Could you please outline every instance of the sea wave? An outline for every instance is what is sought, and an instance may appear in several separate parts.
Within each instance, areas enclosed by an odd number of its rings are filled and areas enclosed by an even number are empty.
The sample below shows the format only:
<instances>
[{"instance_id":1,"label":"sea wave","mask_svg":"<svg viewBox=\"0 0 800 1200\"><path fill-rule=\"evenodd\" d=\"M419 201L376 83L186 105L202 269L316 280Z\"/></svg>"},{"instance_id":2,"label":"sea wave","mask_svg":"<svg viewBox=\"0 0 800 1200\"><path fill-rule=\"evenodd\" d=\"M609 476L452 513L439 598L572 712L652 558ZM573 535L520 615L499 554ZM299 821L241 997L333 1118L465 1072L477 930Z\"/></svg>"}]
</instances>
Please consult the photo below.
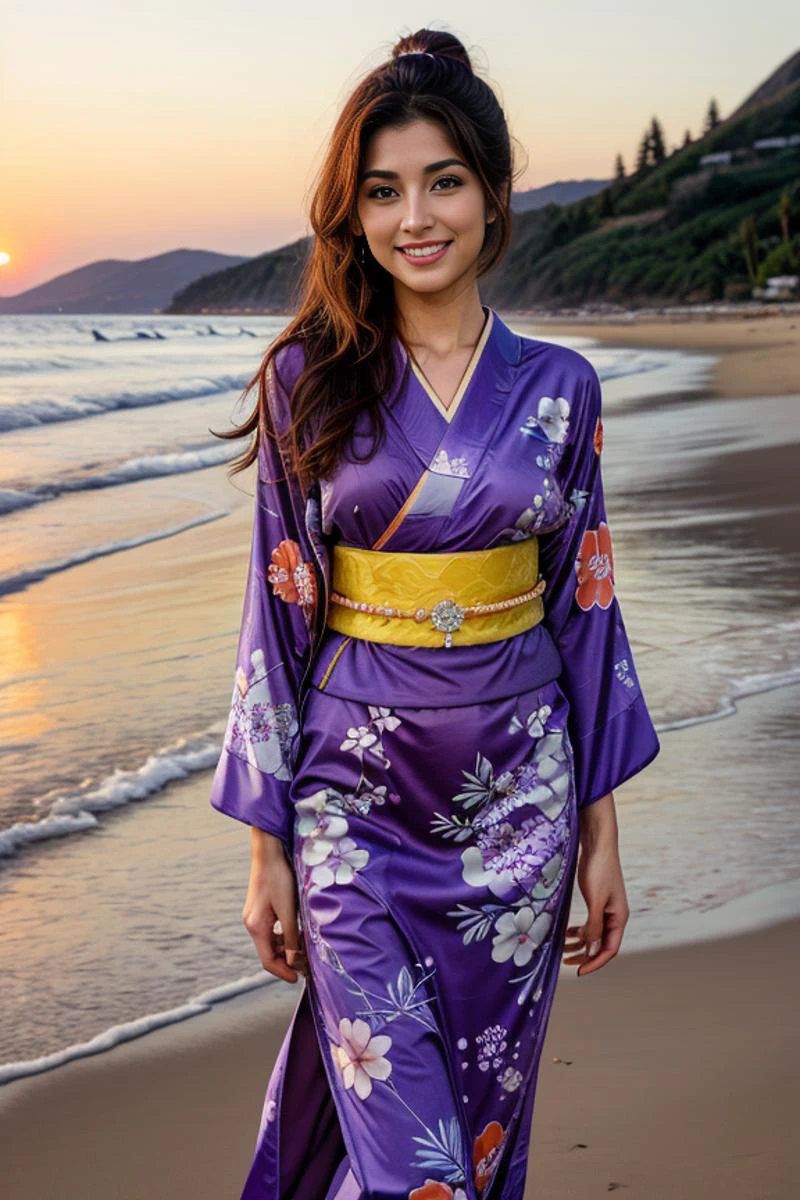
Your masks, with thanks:
<instances>
[{"instance_id":1,"label":"sea wave","mask_svg":"<svg viewBox=\"0 0 800 1200\"><path fill-rule=\"evenodd\" d=\"M149 384L145 387L94 393L78 394L56 398L44 396L0 407L0 433L9 432L15 429L87 418L118 410L139 408L199 398L231 390L242 390L249 379L246 375L228 373L213 377L198 377L183 380L179 383Z\"/></svg>"},{"instance_id":2,"label":"sea wave","mask_svg":"<svg viewBox=\"0 0 800 1200\"><path fill-rule=\"evenodd\" d=\"M0 857L12 857L23 847L34 843L63 837L97 827L99 823L96 815L146 798L160 791L170 783L194 773L215 768L221 749L222 727L214 725L202 733L180 738L175 743L158 749L139 767L129 770L117 769L96 785L88 784L71 792L35 798L34 808L46 809L46 815L35 821L20 821L0 831Z\"/></svg>"},{"instance_id":3,"label":"sea wave","mask_svg":"<svg viewBox=\"0 0 800 1200\"><path fill-rule=\"evenodd\" d=\"M175 536L187 530L222 518L228 515L227 511L216 511L165 529L84 549L62 559L43 564L0 578L0 596L21 590L50 576L98 558L104 557L146 544Z\"/></svg>"},{"instance_id":4,"label":"sea wave","mask_svg":"<svg viewBox=\"0 0 800 1200\"><path fill-rule=\"evenodd\" d=\"M130 459L93 474L76 475L42 484L28 490L12 489L0 490L0 516L44 502L53 500L66 493L96 490L142 480L198 471L231 461L237 453L228 442L183 449L179 451L146 455Z\"/></svg>"}]
</instances>

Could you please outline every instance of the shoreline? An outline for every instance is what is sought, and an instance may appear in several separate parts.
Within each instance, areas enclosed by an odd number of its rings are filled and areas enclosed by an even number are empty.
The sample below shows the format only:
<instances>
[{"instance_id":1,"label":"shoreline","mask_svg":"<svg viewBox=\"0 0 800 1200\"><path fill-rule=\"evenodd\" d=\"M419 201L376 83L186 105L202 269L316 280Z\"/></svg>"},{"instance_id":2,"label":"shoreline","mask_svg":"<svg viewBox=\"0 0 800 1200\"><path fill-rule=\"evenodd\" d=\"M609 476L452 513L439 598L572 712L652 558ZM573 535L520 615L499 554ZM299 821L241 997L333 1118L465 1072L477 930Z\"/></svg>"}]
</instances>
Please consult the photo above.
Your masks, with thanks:
<instances>
[{"instance_id":1,"label":"shoreline","mask_svg":"<svg viewBox=\"0 0 800 1200\"><path fill-rule=\"evenodd\" d=\"M590 338L603 345L619 348L631 347L669 349L691 353L710 353L718 357L712 384L706 393L718 397L733 398L800 394L800 308L798 304L796 314L770 313L769 318L728 316L715 318L655 317L650 314L635 323L616 319L537 317L524 313L510 312L503 317L521 332L533 335L546 329L548 335Z\"/></svg>"},{"instance_id":2,"label":"shoreline","mask_svg":"<svg viewBox=\"0 0 800 1200\"><path fill-rule=\"evenodd\" d=\"M637 884L630 875L627 880L632 915L626 933L626 955L663 951L670 952L703 943L723 941L747 933L770 929L785 920L800 919L800 878L773 880L766 886L736 894L709 907L687 911L661 913L636 909ZM87 1040L73 1041L37 1057L0 1061L0 1116L5 1096L15 1087L89 1059L108 1056L133 1043L168 1034L170 1030L217 1011L228 1011L228 1003L267 987L272 996L273 981L264 984L259 961L253 956L250 970L235 979L204 988L168 1008L150 1011L101 1030ZM656 727L662 739L662 764L680 759L681 753L692 753L692 742L684 743L684 735L703 738L705 725L726 726L729 718L738 716L751 727L759 728L758 716L764 698L774 691L800 687L800 675L793 673L782 679L760 683L734 697L729 707L703 717ZM204 803L208 785L208 768L203 768L169 784L173 806L184 798L184 812ZM629 855L624 803L620 810L620 846L624 861ZM571 921L583 920L583 903L576 888ZM640 845L632 854L640 862L644 856ZM719 737L725 730L711 730L711 737Z\"/></svg>"},{"instance_id":3,"label":"shoreline","mask_svg":"<svg viewBox=\"0 0 800 1200\"><path fill-rule=\"evenodd\" d=\"M590 1195L595 1188L631 1187L651 1200L703 1195L712 1200L767 1200L791 1195L793 1120L791 1090L797 1065L791 1052L798 962L785 950L800 934L800 918L719 941L626 954L625 949L603 969L581 980L563 964L541 1061L525 1200ZM219 1004L202 1018L177 1025L0 1091L0 1113L5 1135L4 1177L15 1200L34 1200L51 1193L63 1200L137 1200L144 1195L213 1200L236 1193L249 1165L267 1080L303 985L280 982ZM752 1015L761 1011L769 995L769 1019L755 1022ZM42 1129L47 1130L47 1153L43 1153Z\"/></svg>"}]
</instances>

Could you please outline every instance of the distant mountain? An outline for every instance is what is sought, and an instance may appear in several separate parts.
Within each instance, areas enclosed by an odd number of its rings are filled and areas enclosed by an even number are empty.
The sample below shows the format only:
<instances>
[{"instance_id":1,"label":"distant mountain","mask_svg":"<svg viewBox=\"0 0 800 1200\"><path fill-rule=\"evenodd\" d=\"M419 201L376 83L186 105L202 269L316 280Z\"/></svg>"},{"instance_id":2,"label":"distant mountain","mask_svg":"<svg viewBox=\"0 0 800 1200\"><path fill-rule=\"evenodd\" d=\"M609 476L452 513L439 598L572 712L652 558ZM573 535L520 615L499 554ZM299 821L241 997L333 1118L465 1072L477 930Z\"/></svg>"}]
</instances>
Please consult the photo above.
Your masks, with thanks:
<instances>
[{"instance_id":1,"label":"distant mountain","mask_svg":"<svg viewBox=\"0 0 800 1200\"><path fill-rule=\"evenodd\" d=\"M511 204L512 212L521 213L540 209L549 204L566 205L596 194L610 184L610 180L572 180L555 182L538 188L512 193Z\"/></svg>"},{"instance_id":2,"label":"distant mountain","mask_svg":"<svg viewBox=\"0 0 800 1200\"><path fill-rule=\"evenodd\" d=\"M0 298L0 314L49 313L151 313L163 311L175 293L200 276L218 272L222 268L235 267L248 262L247 256L234 256L199 250L180 249L138 260L100 260L60 275L45 283L11 297Z\"/></svg>"},{"instance_id":3,"label":"distant mountain","mask_svg":"<svg viewBox=\"0 0 800 1200\"><path fill-rule=\"evenodd\" d=\"M301 268L311 243L310 237L304 237L288 245L265 253L246 262L195 280L175 295L172 302L164 311L169 314L179 313L224 312L228 310L247 310L262 313L282 313L291 308L293 301L293 289L298 281Z\"/></svg>"}]
</instances>

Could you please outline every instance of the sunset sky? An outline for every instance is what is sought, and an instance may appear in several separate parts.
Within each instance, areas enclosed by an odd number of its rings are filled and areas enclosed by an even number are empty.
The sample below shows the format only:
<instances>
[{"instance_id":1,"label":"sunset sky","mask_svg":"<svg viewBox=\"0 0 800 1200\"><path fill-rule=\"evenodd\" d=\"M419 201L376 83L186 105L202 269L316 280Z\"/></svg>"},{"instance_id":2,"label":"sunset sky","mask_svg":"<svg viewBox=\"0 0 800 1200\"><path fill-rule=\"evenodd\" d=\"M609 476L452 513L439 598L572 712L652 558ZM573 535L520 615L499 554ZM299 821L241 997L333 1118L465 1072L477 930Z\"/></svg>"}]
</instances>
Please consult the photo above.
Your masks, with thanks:
<instances>
[{"instance_id":1,"label":"sunset sky","mask_svg":"<svg viewBox=\"0 0 800 1200\"><path fill-rule=\"evenodd\" d=\"M417 3L278 3L230 0L224 5L203 0L72 0L4 0L0 63L0 253L11 257L0 269L0 295L11 295L97 258L140 258L181 247L254 255L306 234L307 196L339 107L360 76L387 57L396 38L426 24L455 33L468 46L476 66L495 86L529 162L519 189L570 178L609 177L618 151L630 170L642 132L656 114L664 126L668 148L681 141L686 127L697 136L712 95L724 117L800 44L800 20L792 0L763 0L752 10L738 10L726 0L673 0L670 4L623 0L594 5L567 0L549 6L525 0L464 0L433 9Z\"/></svg>"}]
</instances>

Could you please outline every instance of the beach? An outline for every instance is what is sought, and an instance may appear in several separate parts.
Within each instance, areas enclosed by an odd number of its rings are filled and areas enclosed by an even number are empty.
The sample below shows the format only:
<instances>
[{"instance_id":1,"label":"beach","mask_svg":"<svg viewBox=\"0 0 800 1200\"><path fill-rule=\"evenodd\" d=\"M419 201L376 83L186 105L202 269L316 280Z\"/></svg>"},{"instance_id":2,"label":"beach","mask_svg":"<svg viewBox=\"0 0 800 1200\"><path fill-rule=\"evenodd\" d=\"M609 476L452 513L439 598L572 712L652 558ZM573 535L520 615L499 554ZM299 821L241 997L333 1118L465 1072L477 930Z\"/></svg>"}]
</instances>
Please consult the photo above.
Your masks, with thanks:
<instances>
[{"instance_id":1,"label":"beach","mask_svg":"<svg viewBox=\"0 0 800 1200\"><path fill-rule=\"evenodd\" d=\"M800 1187L794 1152L798 943L797 715L800 674L795 468L800 428L800 316L774 314L765 319L558 322L502 313L512 328L538 338L569 341L599 364L607 410L604 476L620 569L617 580L644 690L662 737L662 755L617 792L621 853L632 915L620 955L603 969L580 979L563 965L541 1063L525 1200L583 1200L621 1187L647 1200L790 1200ZM73 797L49 815L91 813L83 833L16 848L5 871L6 928L0 939L9 1020L1 1061L40 1064L0 1088L4 1192L13 1200L127 1200L134 1197L209 1200L237 1197L250 1161L271 1066L303 985L276 983L192 1006L188 1000L243 978L258 982L260 967L240 919L249 855L247 828L210 810L206 796L232 669L250 529L246 484L232 496L220 464L189 474L158 475L188 410L186 401L150 409L146 436L130 411L102 416L122 462L138 435L136 470L146 477L102 490L70 490L54 502L75 519L74 566L46 554L52 570L1 599L6 626L25 633L14 642L19 682L7 701L14 720L10 778L19 784L9 819L23 819L32 770ZM54 1069L42 1069L46 1056L138 1019L143 1033L96 1053L76 1052ZM83 519L98 495L118 503L127 524L95 535ZM42 504L15 511L19 547L41 546L55 526L51 518L29 536ZM48 487L67 456L79 457L76 420L46 467ZM36 429L22 428L9 443L8 462L21 446L42 464ZM223 409L214 395L202 401L201 423L219 426ZM38 566L22 559L3 566L15 586ZM141 543L99 555L95 547L130 540L138 529ZM221 371L224 405L231 404L235 381ZM181 533L160 529L165 503ZM584 914L576 885L572 920ZM29 738L40 742L34 761L25 751Z\"/></svg>"},{"instance_id":2,"label":"beach","mask_svg":"<svg viewBox=\"0 0 800 1200\"><path fill-rule=\"evenodd\" d=\"M800 981L796 951L800 922L794 920L752 933L684 947L620 955L603 969L579 979L563 965L541 1062L525 1200L585 1200L619 1188L648 1200L788 1200L797 1195L800 1173L795 1156L797 1051L795 998ZM239 1195L256 1135L265 1083L303 983L281 983L219 1004L214 1011L0 1091L0 1112L4 1136L4 1194L14 1200L56 1195L61 1200L139 1200L143 1197L218 1200Z\"/></svg>"},{"instance_id":3,"label":"beach","mask_svg":"<svg viewBox=\"0 0 800 1200\"><path fill-rule=\"evenodd\" d=\"M603 321L565 320L556 315L546 320L528 318L521 314L516 315L516 323L522 332L527 327L537 330L537 336L556 337L560 334L590 338L620 346L675 348L718 355L719 360L711 390L712 394L730 397L751 397L759 395L783 395L795 393L800 389L800 312L787 314L769 312L756 318L707 314L690 320L669 317L658 320L646 317L634 320L607 319Z\"/></svg>"}]
</instances>

